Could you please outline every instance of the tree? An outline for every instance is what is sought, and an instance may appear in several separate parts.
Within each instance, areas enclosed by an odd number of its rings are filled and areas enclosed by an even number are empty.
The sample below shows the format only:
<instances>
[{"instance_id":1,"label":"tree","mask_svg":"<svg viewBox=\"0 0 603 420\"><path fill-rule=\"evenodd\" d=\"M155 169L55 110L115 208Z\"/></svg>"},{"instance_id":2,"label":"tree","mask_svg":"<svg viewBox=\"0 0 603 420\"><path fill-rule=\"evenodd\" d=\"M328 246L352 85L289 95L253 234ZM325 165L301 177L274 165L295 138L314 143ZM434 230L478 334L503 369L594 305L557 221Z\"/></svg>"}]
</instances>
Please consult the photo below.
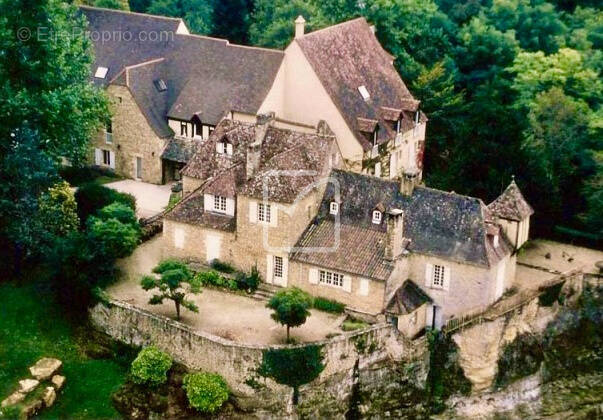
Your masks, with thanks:
<instances>
[{"instance_id":1,"label":"tree","mask_svg":"<svg viewBox=\"0 0 603 420\"><path fill-rule=\"evenodd\" d=\"M586 203L586 210L580 215L581 221L586 225L588 232L595 232L600 235L603 235L603 151L597 151L594 156L597 165L593 176L586 181L583 189L583 193Z\"/></svg>"},{"instance_id":2,"label":"tree","mask_svg":"<svg viewBox=\"0 0 603 420\"><path fill-rule=\"evenodd\" d=\"M312 297L307 293L297 288L291 288L282 290L276 293L270 300L266 306L274 311L271 316L274 321L286 326L287 330L287 342L290 342L290 328L303 325L306 321L307 317L311 315L309 309L312 305Z\"/></svg>"},{"instance_id":3,"label":"tree","mask_svg":"<svg viewBox=\"0 0 603 420\"><path fill-rule=\"evenodd\" d=\"M186 374L183 378L183 388L186 392L188 400L190 405L198 410L202 413L210 414L215 412L229 399L229 392L228 387L224 379L219 374L204 372Z\"/></svg>"},{"instance_id":4,"label":"tree","mask_svg":"<svg viewBox=\"0 0 603 420\"><path fill-rule=\"evenodd\" d=\"M297 17L301 15L306 21L306 32L326 27L328 23L320 9L315 3L304 0L254 0L254 11L251 17L251 24L249 28L249 37L252 44L265 47L282 48L288 45L294 35L294 22Z\"/></svg>"},{"instance_id":5,"label":"tree","mask_svg":"<svg viewBox=\"0 0 603 420\"><path fill-rule=\"evenodd\" d=\"M140 232L136 225L121 222L114 218L104 219L93 216L89 218L87 225L88 237L96 246L97 252L102 255L110 261L126 257L132 254L138 243L140 238Z\"/></svg>"},{"instance_id":6,"label":"tree","mask_svg":"<svg viewBox=\"0 0 603 420\"><path fill-rule=\"evenodd\" d=\"M76 231L79 227L79 219L77 215L77 206L73 191L67 182L61 181L48 189L48 191L42 194L39 199L39 217L43 225L52 235L59 236L64 236L71 232Z\"/></svg>"},{"instance_id":7,"label":"tree","mask_svg":"<svg viewBox=\"0 0 603 420\"><path fill-rule=\"evenodd\" d=\"M183 18L190 31L196 34L205 35L212 33L214 25L213 20L213 14L214 2L205 0L152 0L146 12L152 14Z\"/></svg>"},{"instance_id":8,"label":"tree","mask_svg":"<svg viewBox=\"0 0 603 420\"><path fill-rule=\"evenodd\" d=\"M253 5L253 0L230 0L228 1L216 1L214 7L213 16L214 28L213 26L212 36L228 39L230 42L240 44L249 44L248 32L250 23L250 16Z\"/></svg>"},{"instance_id":9,"label":"tree","mask_svg":"<svg viewBox=\"0 0 603 420\"><path fill-rule=\"evenodd\" d=\"M195 280L192 274L185 263L173 260L165 260L155 267L153 271L158 277L149 275L142 278L141 285L144 290L150 290L157 289L158 293L153 295L148 302L151 304L161 304L166 299L174 301L178 321L180 319L180 308L183 307L193 312L198 312L198 307L193 301L185 299L187 292L194 293L200 293L200 286ZM189 285L188 292L185 287L187 283Z\"/></svg>"}]
</instances>

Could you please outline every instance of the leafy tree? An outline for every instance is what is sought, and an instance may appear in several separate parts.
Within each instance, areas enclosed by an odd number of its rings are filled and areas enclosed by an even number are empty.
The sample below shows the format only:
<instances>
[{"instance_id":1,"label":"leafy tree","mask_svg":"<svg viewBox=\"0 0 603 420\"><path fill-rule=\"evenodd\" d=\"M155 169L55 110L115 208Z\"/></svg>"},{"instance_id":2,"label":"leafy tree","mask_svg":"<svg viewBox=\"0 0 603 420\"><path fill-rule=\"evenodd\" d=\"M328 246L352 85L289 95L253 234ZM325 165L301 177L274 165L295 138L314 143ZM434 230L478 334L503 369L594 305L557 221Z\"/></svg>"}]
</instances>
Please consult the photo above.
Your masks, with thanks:
<instances>
[{"instance_id":1,"label":"leafy tree","mask_svg":"<svg viewBox=\"0 0 603 420\"><path fill-rule=\"evenodd\" d=\"M106 220L93 216L88 219L88 237L95 243L98 250L102 255L112 260L126 257L132 254L138 243L140 235L139 230L136 225L121 222L113 217Z\"/></svg>"},{"instance_id":2,"label":"leafy tree","mask_svg":"<svg viewBox=\"0 0 603 420\"><path fill-rule=\"evenodd\" d=\"M228 400L229 394L228 387L225 381L220 375L212 373L201 372L199 373L191 373L184 376L183 381L183 387L186 392L190 405L201 412L210 414L215 412Z\"/></svg>"},{"instance_id":3,"label":"leafy tree","mask_svg":"<svg viewBox=\"0 0 603 420\"><path fill-rule=\"evenodd\" d=\"M280 384L287 385L293 388L294 392L293 404L297 403L298 393L298 388L302 385L309 383L318 377L325 367L324 358L321 347L317 345L307 345L307 346L285 349L269 349L264 351L261 365L257 371L260 376L271 378Z\"/></svg>"},{"instance_id":4,"label":"leafy tree","mask_svg":"<svg viewBox=\"0 0 603 420\"><path fill-rule=\"evenodd\" d=\"M135 214L133 209L126 205L120 202L115 202L111 204L102 208L98 213L98 218L105 221L113 218L124 224L128 224L134 226L138 226L138 222Z\"/></svg>"},{"instance_id":5,"label":"leafy tree","mask_svg":"<svg viewBox=\"0 0 603 420\"><path fill-rule=\"evenodd\" d=\"M485 8L491 6L491 0L436 0L437 3L441 11L448 15L453 21L460 25L461 25L467 22L472 18L478 15Z\"/></svg>"},{"instance_id":6,"label":"leafy tree","mask_svg":"<svg viewBox=\"0 0 603 420\"><path fill-rule=\"evenodd\" d=\"M228 1L216 1L214 6L213 15L213 20L214 24L212 32L212 36L228 39L230 42L240 44L249 44L248 33L250 22L250 16L253 5L253 0L230 0Z\"/></svg>"},{"instance_id":7,"label":"leafy tree","mask_svg":"<svg viewBox=\"0 0 603 420\"><path fill-rule=\"evenodd\" d=\"M586 181L583 189L583 193L586 204L586 210L579 216L583 222L589 229L591 231L598 233L599 235L603 235L603 151L597 151L594 156L596 167L594 175Z\"/></svg>"},{"instance_id":8,"label":"leafy tree","mask_svg":"<svg viewBox=\"0 0 603 420\"><path fill-rule=\"evenodd\" d=\"M205 0L152 0L146 11L147 13L165 16L178 17L182 18L191 32L202 35L206 35L211 34L214 26L213 19L213 14L214 2Z\"/></svg>"},{"instance_id":9,"label":"leafy tree","mask_svg":"<svg viewBox=\"0 0 603 420\"><path fill-rule=\"evenodd\" d=\"M153 295L149 301L150 304L161 304L166 299L173 301L176 309L177 319L180 320L180 308L183 307L193 312L198 312L198 307L193 301L185 299L187 292L195 293L200 293L200 288L198 283L194 281L194 277L188 268L184 263L173 260L168 260L161 263L152 270L160 277L150 276L144 276L141 281L141 285L144 290L158 289L158 293ZM185 283L190 286L188 291L186 290Z\"/></svg>"},{"instance_id":10,"label":"leafy tree","mask_svg":"<svg viewBox=\"0 0 603 420\"><path fill-rule=\"evenodd\" d=\"M128 0L97 0L94 2L94 6L99 7L112 9L125 10L129 10L129 5L127 1Z\"/></svg>"},{"instance_id":11,"label":"leafy tree","mask_svg":"<svg viewBox=\"0 0 603 420\"><path fill-rule=\"evenodd\" d=\"M148 9L150 5L152 2L152 0L129 0L129 6L130 10L134 12L145 13Z\"/></svg>"},{"instance_id":12,"label":"leafy tree","mask_svg":"<svg viewBox=\"0 0 603 420\"><path fill-rule=\"evenodd\" d=\"M152 386L161 385L167 381L167 373L172 365L172 359L170 355L160 350L154 346L150 346L142 349L132 363L131 370L132 379L135 383L142 384L147 384Z\"/></svg>"},{"instance_id":13,"label":"leafy tree","mask_svg":"<svg viewBox=\"0 0 603 420\"><path fill-rule=\"evenodd\" d=\"M116 202L122 203L135 211L135 198L129 194L122 193L94 182L90 182L79 187L75 194L77 206L78 215L83 226L90 216L95 214L102 208Z\"/></svg>"},{"instance_id":14,"label":"leafy tree","mask_svg":"<svg viewBox=\"0 0 603 420\"><path fill-rule=\"evenodd\" d=\"M366 4L355 0L323 0L317 2L318 7L321 9L322 13L329 22L335 24L355 18L363 14L366 8Z\"/></svg>"},{"instance_id":15,"label":"leafy tree","mask_svg":"<svg viewBox=\"0 0 603 420\"><path fill-rule=\"evenodd\" d=\"M67 182L62 181L49 188L48 191L42 194L39 199L39 217L42 224L52 235L63 236L78 229L79 227L79 219L77 215L77 206L75 198L70 186Z\"/></svg>"},{"instance_id":16,"label":"leafy tree","mask_svg":"<svg viewBox=\"0 0 603 420\"><path fill-rule=\"evenodd\" d=\"M306 321L307 317L311 315L309 310L312 306L313 300L309 294L297 288L291 288L282 290L276 293L270 300L266 306L274 311L271 316L274 321L286 326L287 330L287 343L290 339L290 328L303 325Z\"/></svg>"},{"instance_id":17,"label":"leafy tree","mask_svg":"<svg viewBox=\"0 0 603 420\"><path fill-rule=\"evenodd\" d=\"M294 21L299 15L303 16L306 21L306 33L327 26L327 21L320 9L314 2L303 0L254 0L254 10L251 17L251 24L249 28L249 37L252 44L267 47L282 48L288 45L294 35Z\"/></svg>"}]
</instances>

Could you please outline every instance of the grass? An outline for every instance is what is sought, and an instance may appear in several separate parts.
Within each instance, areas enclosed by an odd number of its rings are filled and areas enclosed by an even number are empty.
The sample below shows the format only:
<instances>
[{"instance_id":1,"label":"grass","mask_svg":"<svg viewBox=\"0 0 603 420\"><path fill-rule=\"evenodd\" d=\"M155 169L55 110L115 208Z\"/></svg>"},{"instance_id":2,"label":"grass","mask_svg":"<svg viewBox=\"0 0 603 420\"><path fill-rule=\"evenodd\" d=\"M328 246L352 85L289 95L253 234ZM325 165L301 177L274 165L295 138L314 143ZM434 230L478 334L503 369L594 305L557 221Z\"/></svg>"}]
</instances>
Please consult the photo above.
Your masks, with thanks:
<instances>
[{"instance_id":1,"label":"grass","mask_svg":"<svg viewBox=\"0 0 603 420\"><path fill-rule=\"evenodd\" d=\"M64 318L60 307L53 303L50 293L41 288L30 285L18 287L11 284L0 284L0 399L6 398L17 386L17 381L29 376L28 367L43 357L56 357L63 361L63 373L66 378L66 384L59 394L55 405L49 410L43 410L38 417L44 418L106 419L120 417L110 401L110 395L124 382L128 367L126 363L110 359L90 359L84 353L83 348L85 344L79 339L74 326Z\"/></svg>"},{"instance_id":2,"label":"grass","mask_svg":"<svg viewBox=\"0 0 603 420\"><path fill-rule=\"evenodd\" d=\"M360 320L352 319L347 319L342 323L341 328L342 330L347 332L349 331L353 331L369 327L371 325L367 323Z\"/></svg>"}]
</instances>

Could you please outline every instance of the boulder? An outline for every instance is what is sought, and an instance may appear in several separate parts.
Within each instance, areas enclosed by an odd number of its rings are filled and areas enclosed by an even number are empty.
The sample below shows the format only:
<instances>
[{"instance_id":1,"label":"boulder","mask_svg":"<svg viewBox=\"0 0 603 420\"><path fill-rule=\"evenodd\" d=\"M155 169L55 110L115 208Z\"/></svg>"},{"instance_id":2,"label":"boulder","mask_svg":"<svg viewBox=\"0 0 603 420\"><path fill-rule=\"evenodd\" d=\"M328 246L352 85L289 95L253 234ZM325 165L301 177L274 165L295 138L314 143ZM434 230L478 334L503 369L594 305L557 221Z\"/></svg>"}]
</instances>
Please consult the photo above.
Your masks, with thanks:
<instances>
[{"instance_id":1,"label":"boulder","mask_svg":"<svg viewBox=\"0 0 603 420\"><path fill-rule=\"evenodd\" d=\"M39 380L45 380L53 376L61 368L62 364L60 360L52 358L42 358L33 366L29 368L32 375Z\"/></svg>"},{"instance_id":2,"label":"boulder","mask_svg":"<svg viewBox=\"0 0 603 420\"><path fill-rule=\"evenodd\" d=\"M51 380L52 383L56 389L56 390L60 390L64 385L66 379L64 376L58 375L54 375Z\"/></svg>"},{"instance_id":3,"label":"boulder","mask_svg":"<svg viewBox=\"0 0 603 420\"><path fill-rule=\"evenodd\" d=\"M18 391L11 395L1 402L0 407L4 408L18 403L22 401L25 397L26 395Z\"/></svg>"},{"instance_id":4,"label":"boulder","mask_svg":"<svg viewBox=\"0 0 603 420\"><path fill-rule=\"evenodd\" d=\"M30 402L25 405L21 411L20 418L21 419L28 419L36 415L43 407L43 402L40 398Z\"/></svg>"},{"instance_id":5,"label":"boulder","mask_svg":"<svg viewBox=\"0 0 603 420\"><path fill-rule=\"evenodd\" d=\"M54 387L50 386L45 388L45 390L42 398L46 407L51 407L54 403L56 399L56 392Z\"/></svg>"},{"instance_id":6,"label":"boulder","mask_svg":"<svg viewBox=\"0 0 603 420\"><path fill-rule=\"evenodd\" d=\"M30 392L35 389L38 385L40 381L33 379L25 379L19 381L19 388L20 386L19 392L26 394Z\"/></svg>"}]
</instances>

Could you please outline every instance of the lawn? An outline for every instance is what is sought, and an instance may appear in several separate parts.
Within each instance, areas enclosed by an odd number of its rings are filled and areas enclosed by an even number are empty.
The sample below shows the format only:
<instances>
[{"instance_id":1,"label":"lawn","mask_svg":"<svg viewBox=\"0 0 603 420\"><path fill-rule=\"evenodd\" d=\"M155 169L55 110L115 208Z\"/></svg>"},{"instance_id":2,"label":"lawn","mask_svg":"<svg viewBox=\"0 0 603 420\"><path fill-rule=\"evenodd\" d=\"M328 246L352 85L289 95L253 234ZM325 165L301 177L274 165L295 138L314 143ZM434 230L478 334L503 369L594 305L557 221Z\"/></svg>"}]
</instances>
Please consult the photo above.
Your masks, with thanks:
<instances>
[{"instance_id":1,"label":"lawn","mask_svg":"<svg viewBox=\"0 0 603 420\"><path fill-rule=\"evenodd\" d=\"M123 383L128 369L127 361L111 359L91 359L85 355L81 335L76 333L77 328L62 315L61 308L54 304L51 296L48 292L30 285L19 287L9 284L1 284L0 289L0 399L6 398L17 385L17 381L28 375L28 367L42 357L56 357L63 361L63 373L66 378L66 385L59 395L54 407L41 413L40 418L66 418L87 419L120 418L119 414L114 410L110 398L111 393Z\"/></svg>"}]
</instances>

